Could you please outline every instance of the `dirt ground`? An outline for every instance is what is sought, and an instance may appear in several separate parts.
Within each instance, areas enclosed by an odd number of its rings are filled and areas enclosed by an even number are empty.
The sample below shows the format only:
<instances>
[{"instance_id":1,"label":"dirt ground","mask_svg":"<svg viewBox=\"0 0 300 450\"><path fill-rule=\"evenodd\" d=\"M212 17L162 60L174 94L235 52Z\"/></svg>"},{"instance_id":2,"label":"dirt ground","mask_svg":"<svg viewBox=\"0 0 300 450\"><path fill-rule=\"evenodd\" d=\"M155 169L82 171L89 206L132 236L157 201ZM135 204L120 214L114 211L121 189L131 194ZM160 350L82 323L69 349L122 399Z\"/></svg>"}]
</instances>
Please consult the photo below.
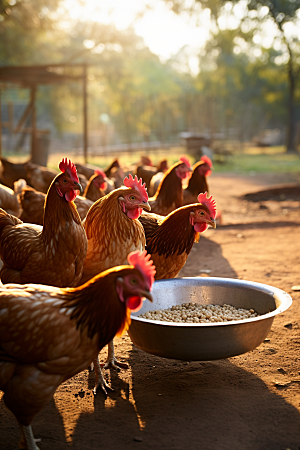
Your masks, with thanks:
<instances>
[{"instance_id":1,"label":"dirt ground","mask_svg":"<svg viewBox=\"0 0 300 450\"><path fill-rule=\"evenodd\" d=\"M106 372L105 376L115 390L105 398L100 391L94 398L92 393L94 374L86 370L60 386L53 399L34 420L33 429L36 438L41 438L40 450L89 449L151 450L155 449L172 450L300 450L300 444L300 292L291 290L293 285L300 285L300 196L283 195L277 197L256 196L256 201L248 201L240 198L245 194L269 188L280 183L300 182L300 177L262 175L242 176L213 174L209 179L210 192L216 199L218 209L222 211L222 224L215 230L209 229L194 247L180 276L212 276L245 279L272 285L285 291L292 296L293 304L286 312L276 317L267 339L256 350L229 359L205 362L185 362L155 357L134 347L127 335L115 340L116 355L130 365L128 370ZM10 450L18 448L20 432L15 419L0 399L0 449ZM106 358L106 349L101 352L101 360Z\"/></svg>"}]
</instances>

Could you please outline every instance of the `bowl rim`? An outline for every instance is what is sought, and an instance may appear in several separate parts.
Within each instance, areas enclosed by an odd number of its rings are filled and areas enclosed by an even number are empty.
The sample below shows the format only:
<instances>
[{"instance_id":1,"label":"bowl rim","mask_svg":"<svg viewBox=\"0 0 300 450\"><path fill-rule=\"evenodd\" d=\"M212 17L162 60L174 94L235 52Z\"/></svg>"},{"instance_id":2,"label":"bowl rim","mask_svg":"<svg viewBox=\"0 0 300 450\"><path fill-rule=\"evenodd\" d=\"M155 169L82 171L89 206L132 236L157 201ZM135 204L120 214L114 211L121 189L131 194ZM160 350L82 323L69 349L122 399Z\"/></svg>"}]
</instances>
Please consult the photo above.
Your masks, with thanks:
<instances>
[{"instance_id":1,"label":"bowl rim","mask_svg":"<svg viewBox=\"0 0 300 450\"><path fill-rule=\"evenodd\" d=\"M147 319L131 314L131 321L143 322L156 325L160 325L172 327L176 326L181 327L214 327L240 325L247 323L256 322L271 318L287 310L292 304L292 298L288 293L278 288L262 283L246 280L221 277L200 277L189 277L155 280L153 286L167 282L171 280L176 283L178 281L183 280L204 281L204 286L206 280L215 282L215 285L221 285L226 287L226 284L233 284L240 287L244 286L249 288L253 288L262 292L268 293L280 299L281 303L276 309L268 313L252 318L240 320L233 320L226 322L195 323L187 323L183 322L181 323Z\"/></svg>"}]
</instances>

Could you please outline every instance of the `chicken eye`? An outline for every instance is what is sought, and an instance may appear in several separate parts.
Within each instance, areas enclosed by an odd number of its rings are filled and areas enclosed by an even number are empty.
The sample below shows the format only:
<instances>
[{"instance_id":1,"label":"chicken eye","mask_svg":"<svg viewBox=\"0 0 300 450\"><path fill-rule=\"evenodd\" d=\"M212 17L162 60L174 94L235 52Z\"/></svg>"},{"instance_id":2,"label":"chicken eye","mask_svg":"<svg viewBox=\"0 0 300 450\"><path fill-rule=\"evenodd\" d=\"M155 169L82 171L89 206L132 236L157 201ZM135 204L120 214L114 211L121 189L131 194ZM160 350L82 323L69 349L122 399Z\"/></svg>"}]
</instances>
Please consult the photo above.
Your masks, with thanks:
<instances>
[{"instance_id":1,"label":"chicken eye","mask_svg":"<svg viewBox=\"0 0 300 450\"><path fill-rule=\"evenodd\" d=\"M198 215L204 216L206 214L202 211L200 211L199 210Z\"/></svg>"},{"instance_id":2,"label":"chicken eye","mask_svg":"<svg viewBox=\"0 0 300 450\"><path fill-rule=\"evenodd\" d=\"M132 201L136 200L136 197L133 195L132 195L128 198Z\"/></svg>"},{"instance_id":3,"label":"chicken eye","mask_svg":"<svg viewBox=\"0 0 300 450\"><path fill-rule=\"evenodd\" d=\"M67 183L69 181L67 179L63 179L63 183Z\"/></svg>"},{"instance_id":4,"label":"chicken eye","mask_svg":"<svg viewBox=\"0 0 300 450\"><path fill-rule=\"evenodd\" d=\"M130 281L131 284L133 285L137 285L137 279L135 278L131 278Z\"/></svg>"}]
</instances>

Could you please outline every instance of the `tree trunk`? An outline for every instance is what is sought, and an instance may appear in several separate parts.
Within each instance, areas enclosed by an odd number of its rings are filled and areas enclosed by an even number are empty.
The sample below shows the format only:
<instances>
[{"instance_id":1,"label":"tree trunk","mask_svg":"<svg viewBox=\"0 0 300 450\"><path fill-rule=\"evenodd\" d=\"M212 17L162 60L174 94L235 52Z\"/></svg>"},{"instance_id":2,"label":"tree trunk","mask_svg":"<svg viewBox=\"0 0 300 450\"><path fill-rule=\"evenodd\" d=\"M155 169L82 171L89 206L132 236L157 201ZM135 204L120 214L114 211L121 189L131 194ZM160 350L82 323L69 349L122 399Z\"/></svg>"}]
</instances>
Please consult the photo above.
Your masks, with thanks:
<instances>
[{"instance_id":1,"label":"tree trunk","mask_svg":"<svg viewBox=\"0 0 300 450\"><path fill-rule=\"evenodd\" d=\"M286 149L288 153L297 153L296 138L296 122L295 99L295 77L292 68L291 63L288 66L288 82L289 86L288 107L288 123Z\"/></svg>"}]
</instances>

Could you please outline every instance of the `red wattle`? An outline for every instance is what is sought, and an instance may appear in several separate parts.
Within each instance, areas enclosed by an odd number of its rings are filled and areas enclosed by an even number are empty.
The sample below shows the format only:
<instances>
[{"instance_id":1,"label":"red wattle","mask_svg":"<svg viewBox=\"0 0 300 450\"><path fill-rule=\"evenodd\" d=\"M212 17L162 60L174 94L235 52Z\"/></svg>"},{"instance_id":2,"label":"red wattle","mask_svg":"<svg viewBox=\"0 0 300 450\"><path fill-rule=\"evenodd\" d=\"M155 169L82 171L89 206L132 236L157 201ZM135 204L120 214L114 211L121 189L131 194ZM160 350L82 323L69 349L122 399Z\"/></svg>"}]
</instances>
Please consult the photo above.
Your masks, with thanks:
<instances>
[{"instance_id":1,"label":"red wattle","mask_svg":"<svg viewBox=\"0 0 300 450\"><path fill-rule=\"evenodd\" d=\"M188 177L189 173L190 172L177 172L177 176L182 180L183 180Z\"/></svg>"},{"instance_id":2,"label":"red wattle","mask_svg":"<svg viewBox=\"0 0 300 450\"><path fill-rule=\"evenodd\" d=\"M128 298L126 301L126 306L131 310L134 312L139 310L140 309L142 305L142 301L141 297L137 296L135 296Z\"/></svg>"},{"instance_id":3,"label":"red wattle","mask_svg":"<svg viewBox=\"0 0 300 450\"><path fill-rule=\"evenodd\" d=\"M200 233L206 231L208 228L208 224L206 223L197 223L194 225L194 229L195 231Z\"/></svg>"},{"instance_id":4,"label":"red wattle","mask_svg":"<svg viewBox=\"0 0 300 450\"><path fill-rule=\"evenodd\" d=\"M143 209L141 208L136 208L132 209L127 212L127 216L131 219L133 220L138 218L142 213Z\"/></svg>"},{"instance_id":5,"label":"red wattle","mask_svg":"<svg viewBox=\"0 0 300 450\"><path fill-rule=\"evenodd\" d=\"M76 197L77 196L76 191L75 192L72 188L70 191L65 194L65 197L68 202L69 202L73 201Z\"/></svg>"}]
</instances>

